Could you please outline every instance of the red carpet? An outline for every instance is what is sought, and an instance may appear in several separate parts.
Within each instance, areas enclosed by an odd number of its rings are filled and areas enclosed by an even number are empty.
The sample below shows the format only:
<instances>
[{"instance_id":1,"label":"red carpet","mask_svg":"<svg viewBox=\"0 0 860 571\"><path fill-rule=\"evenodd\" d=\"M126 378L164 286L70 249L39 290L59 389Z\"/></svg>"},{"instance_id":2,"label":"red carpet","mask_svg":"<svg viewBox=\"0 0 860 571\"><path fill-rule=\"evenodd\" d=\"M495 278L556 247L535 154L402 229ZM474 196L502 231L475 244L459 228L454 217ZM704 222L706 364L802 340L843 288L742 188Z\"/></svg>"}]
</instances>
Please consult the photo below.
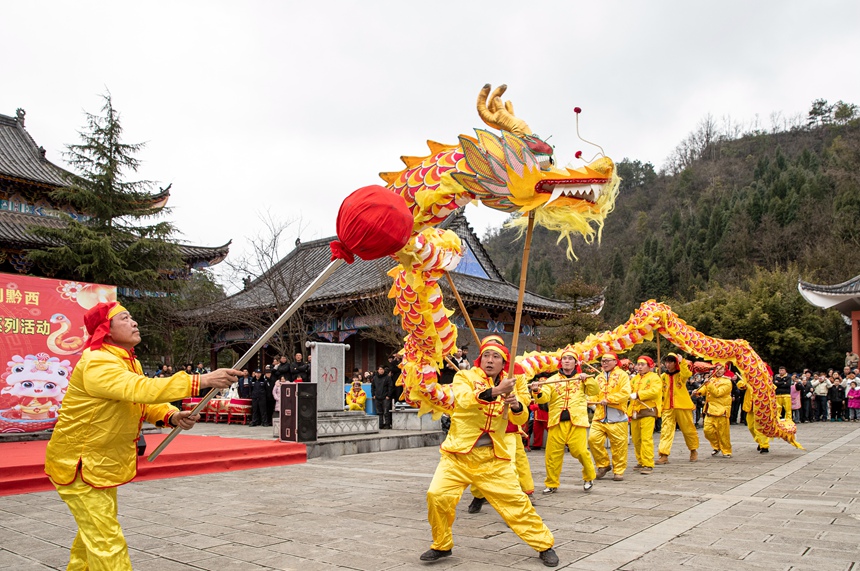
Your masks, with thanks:
<instances>
[{"instance_id":1,"label":"red carpet","mask_svg":"<svg viewBox=\"0 0 860 571\"><path fill-rule=\"evenodd\" d=\"M307 454L305 444L209 436L198 436L182 434L175 438L154 462L149 462L145 456L139 458L136 481L147 480L286 465L306 462ZM47 441L36 441L0 443L0 496L52 490L53 486L44 472L44 460ZM146 435L148 455L160 444L167 434Z\"/></svg>"}]
</instances>

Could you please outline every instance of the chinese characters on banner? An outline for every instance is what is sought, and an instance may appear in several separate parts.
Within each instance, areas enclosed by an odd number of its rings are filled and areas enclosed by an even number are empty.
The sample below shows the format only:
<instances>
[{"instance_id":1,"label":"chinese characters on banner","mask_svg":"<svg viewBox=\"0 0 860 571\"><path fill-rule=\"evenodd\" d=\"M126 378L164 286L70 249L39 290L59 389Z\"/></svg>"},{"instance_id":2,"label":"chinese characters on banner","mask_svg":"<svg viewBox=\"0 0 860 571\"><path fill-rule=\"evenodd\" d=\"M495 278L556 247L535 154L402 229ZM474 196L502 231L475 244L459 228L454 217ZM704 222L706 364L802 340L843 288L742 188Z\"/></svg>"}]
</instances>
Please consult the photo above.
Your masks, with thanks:
<instances>
[{"instance_id":1,"label":"chinese characters on banner","mask_svg":"<svg viewBox=\"0 0 860 571\"><path fill-rule=\"evenodd\" d=\"M86 311L98 303L116 300L116 288L111 286L0 273L0 372L0 432L31 432L48 430L53 427L73 368L78 361L87 338L83 317Z\"/></svg>"}]
</instances>

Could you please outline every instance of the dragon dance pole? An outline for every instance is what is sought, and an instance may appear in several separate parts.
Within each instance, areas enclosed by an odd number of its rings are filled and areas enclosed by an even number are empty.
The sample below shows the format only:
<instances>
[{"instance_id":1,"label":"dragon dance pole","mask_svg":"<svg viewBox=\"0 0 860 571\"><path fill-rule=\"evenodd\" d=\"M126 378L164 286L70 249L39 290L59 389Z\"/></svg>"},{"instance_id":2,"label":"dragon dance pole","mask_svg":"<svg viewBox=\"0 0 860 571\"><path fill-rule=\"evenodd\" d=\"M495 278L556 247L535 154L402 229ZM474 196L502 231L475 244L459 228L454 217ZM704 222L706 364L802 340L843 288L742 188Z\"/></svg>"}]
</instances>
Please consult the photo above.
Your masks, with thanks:
<instances>
[{"instance_id":1,"label":"dragon dance pole","mask_svg":"<svg viewBox=\"0 0 860 571\"><path fill-rule=\"evenodd\" d=\"M511 347L511 358L512 362L509 368L509 375L512 379L514 375L514 369L513 362L517 354L521 321L524 302L524 296L526 284L529 256L534 224L534 209L529 214L527 230L523 252L521 268L521 272L513 335Z\"/></svg>"},{"instance_id":2,"label":"dragon dance pole","mask_svg":"<svg viewBox=\"0 0 860 571\"><path fill-rule=\"evenodd\" d=\"M318 277L314 279L296 299L231 368L235 369L241 369L285 323L322 284L344 263L344 259L335 259L328 265ZM148 458L150 462L154 461L166 447L183 429L177 425L167 437L154 451ZM192 415L198 414L218 392L211 389L209 392L193 410Z\"/></svg>"},{"instance_id":3,"label":"dragon dance pole","mask_svg":"<svg viewBox=\"0 0 860 571\"><path fill-rule=\"evenodd\" d=\"M445 273L450 287L459 305L460 309L471 332L475 341L477 347L480 347L480 339L476 331L459 293L449 272L447 270Z\"/></svg>"}]
</instances>

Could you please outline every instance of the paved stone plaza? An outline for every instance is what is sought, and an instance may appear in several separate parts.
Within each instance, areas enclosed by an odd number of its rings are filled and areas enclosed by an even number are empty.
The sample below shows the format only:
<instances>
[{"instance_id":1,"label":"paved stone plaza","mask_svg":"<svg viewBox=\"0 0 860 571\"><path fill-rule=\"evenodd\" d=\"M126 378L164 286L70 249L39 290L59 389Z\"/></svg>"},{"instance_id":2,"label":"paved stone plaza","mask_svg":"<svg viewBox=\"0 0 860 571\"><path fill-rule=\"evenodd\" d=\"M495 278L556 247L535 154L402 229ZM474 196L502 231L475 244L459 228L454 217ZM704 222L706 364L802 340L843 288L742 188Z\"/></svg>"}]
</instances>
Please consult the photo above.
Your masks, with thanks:
<instances>
[{"instance_id":1,"label":"paved stone plaza","mask_svg":"<svg viewBox=\"0 0 860 571\"><path fill-rule=\"evenodd\" d=\"M699 463L689 463L682 438L677 438L670 462L647 477L628 470L624 482L598 481L590 494L582 492L579 465L567 456L558 494L540 497L544 472L542 451L529 453L536 484L535 506L555 535L561 570L761 569L860 570L860 423L823 423L800 425L798 438L807 451L797 450L781 441L773 443L770 455L759 455L745 426L732 426L734 458L711 458L704 438ZM311 460L307 464L127 484L119 490L120 516L136 571L296 569L303 571L347 569L370 570L438 570L545 569L532 550L521 542L488 505L477 515L467 514L468 491L458 507L453 556L427 565L417 558L431 543L424 496L438 460L438 448L421 448ZM70 514L55 492L0 497L0 569L14 571L65 569L75 526ZM247 427L233 427L238 435L250 436Z\"/></svg>"}]
</instances>

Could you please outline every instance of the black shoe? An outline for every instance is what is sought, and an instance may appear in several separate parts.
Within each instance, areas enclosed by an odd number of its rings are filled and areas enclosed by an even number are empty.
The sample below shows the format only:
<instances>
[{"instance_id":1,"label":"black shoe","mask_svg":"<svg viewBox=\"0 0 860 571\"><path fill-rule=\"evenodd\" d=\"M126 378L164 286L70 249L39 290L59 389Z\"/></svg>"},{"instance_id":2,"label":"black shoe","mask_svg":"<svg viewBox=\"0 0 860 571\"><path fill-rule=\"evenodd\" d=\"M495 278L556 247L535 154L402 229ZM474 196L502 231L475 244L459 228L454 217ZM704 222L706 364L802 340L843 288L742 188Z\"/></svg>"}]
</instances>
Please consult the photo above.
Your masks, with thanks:
<instances>
[{"instance_id":1,"label":"black shoe","mask_svg":"<svg viewBox=\"0 0 860 571\"><path fill-rule=\"evenodd\" d=\"M769 449L767 448L760 448L760 450L759 450L761 454L765 454L769 453Z\"/></svg>"},{"instance_id":2,"label":"black shoe","mask_svg":"<svg viewBox=\"0 0 860 571\"><path fill-rule=\"evenodd\" d=\"M474 497L472 501L468 507L468 513L473 514L481 512L482 506L486 500L483 498Z\"/></svg>"},{"instance_id":3,"label":"black shoe","mask_svg":"<svg viewBox=\"0 0 860 571\"><path fill-rule=\"evenodd\" d=\"M437 550L431 548L420 556L420 561L435 561L443 557L451 556L452 552L451 550ZM557 562L557 556L556 559Z\"/></svg>"},{"instance_id":4,"label":"black shoe","mask_svg":"<svg viewBox=\"0 0 860 571\"><path fill-rule=\"evenodd\" d=\"M559 559L558 557L552 548L551 548L539 553L539 558L543 561L544 565L550 567L556 567L559 563Z\"/></svg>"},{"instance_id":5,"label":"black shoe","mask_svg":"<svg viewBox=\"0 0 860 571\"><path fill-rule=\"evenodd\" d=\"M761 448L759 444L757 447L757 451L761 451Z\"/></svg>"}]
</instances>

